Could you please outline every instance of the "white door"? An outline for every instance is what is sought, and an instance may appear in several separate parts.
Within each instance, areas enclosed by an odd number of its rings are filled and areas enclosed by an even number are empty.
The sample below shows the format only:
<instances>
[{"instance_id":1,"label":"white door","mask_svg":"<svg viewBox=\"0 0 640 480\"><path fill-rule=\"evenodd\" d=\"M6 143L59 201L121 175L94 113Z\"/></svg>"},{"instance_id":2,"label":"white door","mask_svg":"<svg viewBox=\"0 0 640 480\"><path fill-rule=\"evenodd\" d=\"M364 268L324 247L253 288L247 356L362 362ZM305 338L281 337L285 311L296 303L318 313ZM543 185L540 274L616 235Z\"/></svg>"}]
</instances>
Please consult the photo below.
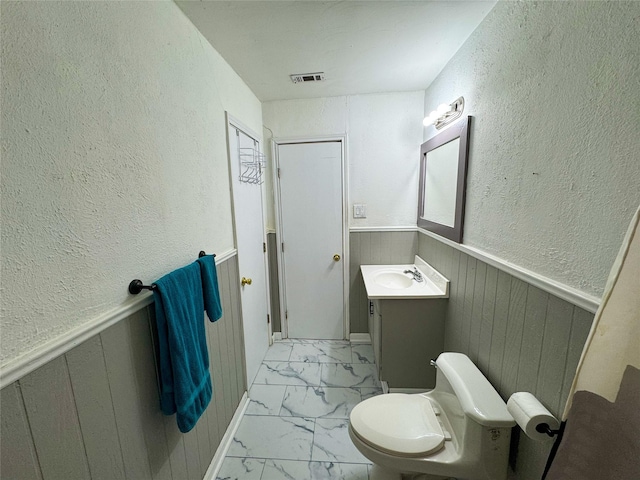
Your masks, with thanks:
<instances>
[{"instance_id":1,"label":"white door","mask_svg":"<svg viewBox=\"0 0 640 480\"><path fill-rule=\"evenodd\" d=\"M263 221L262 190L259 180L260 169L245 165L251 158L251 152L260 148L258 142L230 122L229 127L230 166L233 196L236 243L238 254L239 275L238 282L243 278L250 280L250 284L241 285L241 297L247 381L250 387L269 346L270 336L267 320L268 309L267 280L264 249L265 233Z\"/></svg>"},{"instance_id":2,"label":"white door","mask_svg":"<svg viewBox=\"0 0 640 480\"><path fill-rule=\"evenodd\" d=\"M288 338L333 339L345 339L344 316L344 288L342 143L338 141L328 142L287 144L278 144L279 210L281 232L283 276L285 320Z\"/></svg>"}]
</instances>

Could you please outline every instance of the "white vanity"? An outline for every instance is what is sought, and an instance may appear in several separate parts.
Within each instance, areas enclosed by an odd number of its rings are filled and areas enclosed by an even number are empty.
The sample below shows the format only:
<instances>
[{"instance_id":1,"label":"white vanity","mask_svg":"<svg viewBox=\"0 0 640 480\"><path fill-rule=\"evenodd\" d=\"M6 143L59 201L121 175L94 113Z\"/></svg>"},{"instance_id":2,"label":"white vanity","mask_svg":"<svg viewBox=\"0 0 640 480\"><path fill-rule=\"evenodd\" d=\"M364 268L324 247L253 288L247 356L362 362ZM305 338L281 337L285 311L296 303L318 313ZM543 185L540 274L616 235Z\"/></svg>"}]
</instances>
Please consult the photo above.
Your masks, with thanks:
<instances>
[{"instance_id":1,"label":"white vanity","mask_svg":"<svg viewBox=\"0 0 640 480\"><path fill-rule=\"evenodd\" d=\"M436 358L444 349L444 326L446 303L449 293L449 281L419 257L415 255L415 263L411 265L360 265L368 297L373 306L369 316L369 326L379 377L392 389L429 389L435 387L435 368L429 367L429 361Z\"/></svg>"}]
</instances>

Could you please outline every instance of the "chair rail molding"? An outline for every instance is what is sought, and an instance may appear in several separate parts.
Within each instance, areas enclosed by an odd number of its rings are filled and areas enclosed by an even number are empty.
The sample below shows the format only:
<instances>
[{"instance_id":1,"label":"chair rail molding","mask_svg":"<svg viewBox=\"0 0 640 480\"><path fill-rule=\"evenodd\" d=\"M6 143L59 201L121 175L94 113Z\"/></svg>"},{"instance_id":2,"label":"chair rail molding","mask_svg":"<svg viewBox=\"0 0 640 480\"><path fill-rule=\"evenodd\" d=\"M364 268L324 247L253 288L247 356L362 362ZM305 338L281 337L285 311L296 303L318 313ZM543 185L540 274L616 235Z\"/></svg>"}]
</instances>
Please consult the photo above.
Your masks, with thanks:
<instances>
[{"instance_id":1,"label":"chair rail molding","mask_svg":"<svg viewBox=\"0 0 640 480\"><path fill-rule=\"evenodd\" d=\"M352 226L348 227L350 232L414 232L419 230L416 226Z\"/></svg>"},{"instance_id":2,"label":"chair rail molding","mask_svg":"<svg viewBox=\"0 0 640 480\"><path fill-rule=\"evenodd\" d=\"M433 238L449 246L459 250L477 259L506 272L519 279L542 290L581 308L591 313L595 313L598 309L601 302L601 299L585 293L579 290L522 267L490 254L471 246L456 243L426 230L418 228L418 232Z\"/></svg>"},{"instance_id":3,"label":"chair rail molding","mask_svg":"<svg viewBox=\"0 0 640 480\"><path fill-rule=\"evenodd\" d=\"M601 299L527 269L471 246L455 243L445 238L416 226L350 226L349 233L378 232L410 232L415 231L433 238L445 244L510 274L546 292L556 296L591 313L595 313L599 307Z\"/></svg>"},{"instance_id":4,"label":"chair rail molding","mask_svg":"<svg viewBox=\"0 0 640 480\"><path fill-rule=\"evenodd\" d=\"M58 336L28 352L8 362L0 367L0 390L63 354L122 320L130 316L153 302L153 294L149 292L135 296L124 304L117 307L94 318L85 323ZM232 249L216 256L216 265L223 263L237 254L237 249Z\"/></svg>"}]
</instances>

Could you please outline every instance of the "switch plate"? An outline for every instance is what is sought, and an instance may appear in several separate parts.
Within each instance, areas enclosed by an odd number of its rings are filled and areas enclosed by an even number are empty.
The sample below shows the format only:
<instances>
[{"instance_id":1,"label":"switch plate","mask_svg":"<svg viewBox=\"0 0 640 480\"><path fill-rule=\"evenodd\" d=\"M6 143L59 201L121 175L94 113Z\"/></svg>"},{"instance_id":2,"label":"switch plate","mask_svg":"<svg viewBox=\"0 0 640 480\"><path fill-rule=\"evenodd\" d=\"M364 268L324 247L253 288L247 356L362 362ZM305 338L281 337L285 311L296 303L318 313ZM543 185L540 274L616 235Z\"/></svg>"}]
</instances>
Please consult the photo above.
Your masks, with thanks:
<instances>
[{"instance_id":1,"label":"switch plate","mask_svg":"<svg viewBox=\"0 0 640 480\"><path fill-rule=\"evenodd\" d=\"M353 207L353 218L366 218L366 205L364 204L354 204Z\"/></svg>"}]
</instances>

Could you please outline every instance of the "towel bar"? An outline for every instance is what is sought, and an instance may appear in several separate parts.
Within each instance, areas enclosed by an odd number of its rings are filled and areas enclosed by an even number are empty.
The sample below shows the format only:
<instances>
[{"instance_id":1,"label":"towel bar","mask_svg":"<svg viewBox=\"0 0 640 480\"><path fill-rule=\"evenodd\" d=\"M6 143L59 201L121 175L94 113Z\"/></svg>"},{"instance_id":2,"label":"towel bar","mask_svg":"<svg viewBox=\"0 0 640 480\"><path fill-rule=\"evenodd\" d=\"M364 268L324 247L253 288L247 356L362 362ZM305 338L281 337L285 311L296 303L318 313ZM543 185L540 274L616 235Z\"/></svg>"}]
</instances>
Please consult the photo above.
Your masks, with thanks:
<instances>
[{"instance_id":1,"label":"towel bar","mask_svg":"<svg viewBox=\"0 0 640 480\"><path fill-rule=\"evenodd\" d=\"M133 279L130 283L128 287L129 294L135 295L139 294L143 289L150 290L152 291L156 289L156 285L154 284L148 285L144 285L142 281L138 279ZM198 257L200 258L206 255L205 251L200 251ZM216 254L213 254L214 259L216 256Z\"/></svg>"}]
</instances>

